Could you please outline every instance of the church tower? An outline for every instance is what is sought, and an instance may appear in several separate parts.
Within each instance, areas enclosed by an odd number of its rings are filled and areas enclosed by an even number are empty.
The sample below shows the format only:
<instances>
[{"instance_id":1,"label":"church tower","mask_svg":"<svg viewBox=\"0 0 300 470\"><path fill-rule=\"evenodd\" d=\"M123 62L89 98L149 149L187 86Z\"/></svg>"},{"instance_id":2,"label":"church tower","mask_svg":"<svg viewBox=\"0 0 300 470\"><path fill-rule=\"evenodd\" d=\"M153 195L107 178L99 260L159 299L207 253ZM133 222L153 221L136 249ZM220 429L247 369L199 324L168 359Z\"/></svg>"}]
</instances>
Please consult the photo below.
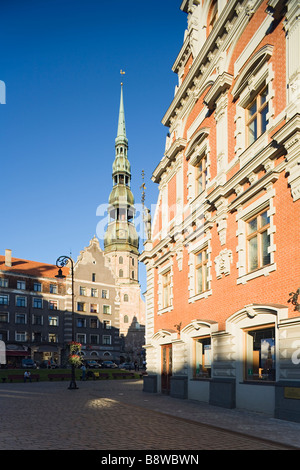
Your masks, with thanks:
<instances>
[{"instance_id":1,"label":"church tower","mask_svg":"<svg viewBox=\"0 0 300 470\"><path fill-rule=\"evenodd\" d=\"M121 283L138 283L138 270L139 240L134 223L135 210L134 203L134 197L130 189L131 177L131 167L128 158L128 140L126 136L125 116L123 98L123 84L121 84L121 93L117 136L115 140L115 158L112 169L113 188L109 196L108 217L108 225L104 240L104 251L115 274Z\"/></svg>"},{"instance_id":2,"label":"church tower","mask_svg":"<svg viewBox=\"0 0 300 470\"><path fill-rule=\"evenodd\" d=\"M117 135L115 142L115 157L112 168L113 187L109 197L108 212L108 224L104 239L104 252L107 264L113 272L119 286L120 308L120 333L124 336L127 350L132 350L131 342L136 342L136 335L141 325L145 325L145 307L144 302L141 298L140 286L138 278L139 239L134 222L135 213L134 198L130 187L131 181L131 167L128 158L128 140L126 134L125 117L123 97L123 85L121 82L121 91Z\"/></svg>"}]
</instances>

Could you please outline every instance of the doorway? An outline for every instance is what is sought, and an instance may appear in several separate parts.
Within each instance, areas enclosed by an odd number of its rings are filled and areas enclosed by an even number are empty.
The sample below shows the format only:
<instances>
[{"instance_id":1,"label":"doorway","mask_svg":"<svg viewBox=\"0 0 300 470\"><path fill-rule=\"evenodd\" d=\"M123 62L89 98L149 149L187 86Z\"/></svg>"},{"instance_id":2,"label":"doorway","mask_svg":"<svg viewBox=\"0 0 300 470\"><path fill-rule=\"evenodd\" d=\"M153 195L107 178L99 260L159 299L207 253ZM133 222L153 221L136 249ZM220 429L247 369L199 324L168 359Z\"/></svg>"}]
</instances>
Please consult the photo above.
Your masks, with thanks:
<instances>
[{"instance_id":1,"label":"doorway","mask_svg":"<svg viewBox=\"0 0 300 470\"><path fill-rule=\"evenodd\" d=\"M161 381L161 389L162 393L167 394L171 393L170 392L170 382L172 374L172 346L173 345L170 344L162 346L162 360Z\"/></svg>"}]
</instances>

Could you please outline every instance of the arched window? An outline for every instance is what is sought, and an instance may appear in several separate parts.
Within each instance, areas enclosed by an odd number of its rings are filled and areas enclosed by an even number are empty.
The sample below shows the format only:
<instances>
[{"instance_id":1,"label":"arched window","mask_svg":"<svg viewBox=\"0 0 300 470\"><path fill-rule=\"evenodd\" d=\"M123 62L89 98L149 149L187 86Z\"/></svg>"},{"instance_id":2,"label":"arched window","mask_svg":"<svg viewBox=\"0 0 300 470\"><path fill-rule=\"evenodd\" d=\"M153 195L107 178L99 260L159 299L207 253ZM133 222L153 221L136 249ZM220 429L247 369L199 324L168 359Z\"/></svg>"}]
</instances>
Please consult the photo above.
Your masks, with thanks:
<instances>
[{"instance_id":1,"label":"arched window","mask_svg":"<svg viewBox=\"0 0 300 470\"><path fill-rule=\"evenodd\" d=\"M121 268L119 271L119 277L123 277L123 271Z\"/></svg>"},{"instance_id":2,"label":"arched window","mask_svg":"<svg viewBox=\"0 0 300 470\"><path fill-rule=\"evenodd\" d=\"M119 258L119 264L123 264L123 258L121 255Z\"/></svg>"},{"instance_id":3,"label":"arched window","mask_svg":"<svg viewBox=\"0 0 300 470\"><path fill-rule=\"evenodd\" d=\"M128 323L129 321L129 319L127 315L125 315L124 318L124 323Z\"/></svg>"},{"instance_id":4,"label":"arched window","mask_svg":"<svg viewBox=\"0 0 300 470\"><path fill-rule=\"evenodd\" d=\"M130 301L129 300L128 294L124 294L124 301L126 302Z\"/></svg>"}]
</instances>

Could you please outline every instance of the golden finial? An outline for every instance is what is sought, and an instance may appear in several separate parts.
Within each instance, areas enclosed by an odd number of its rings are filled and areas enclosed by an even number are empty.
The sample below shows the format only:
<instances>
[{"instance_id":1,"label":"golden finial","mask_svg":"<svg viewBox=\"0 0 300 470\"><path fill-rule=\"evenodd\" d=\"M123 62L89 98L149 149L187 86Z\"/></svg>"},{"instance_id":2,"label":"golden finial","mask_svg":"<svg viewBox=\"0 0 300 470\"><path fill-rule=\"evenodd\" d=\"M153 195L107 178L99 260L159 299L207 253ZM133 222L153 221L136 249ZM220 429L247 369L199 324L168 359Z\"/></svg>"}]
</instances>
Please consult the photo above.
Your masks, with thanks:
<instances>
[{"instance_id":1,"label":"golden finial","mask_svg":"<svg viewBox=\"0 0 300 470\"><path fill-rule=\"evenodd\" d=\"M121 75L125 75L125 70L124 72L121 68L120 73ZM122 81L121 84L122 85L123 85Z\"/></svg>"}]
</instances>

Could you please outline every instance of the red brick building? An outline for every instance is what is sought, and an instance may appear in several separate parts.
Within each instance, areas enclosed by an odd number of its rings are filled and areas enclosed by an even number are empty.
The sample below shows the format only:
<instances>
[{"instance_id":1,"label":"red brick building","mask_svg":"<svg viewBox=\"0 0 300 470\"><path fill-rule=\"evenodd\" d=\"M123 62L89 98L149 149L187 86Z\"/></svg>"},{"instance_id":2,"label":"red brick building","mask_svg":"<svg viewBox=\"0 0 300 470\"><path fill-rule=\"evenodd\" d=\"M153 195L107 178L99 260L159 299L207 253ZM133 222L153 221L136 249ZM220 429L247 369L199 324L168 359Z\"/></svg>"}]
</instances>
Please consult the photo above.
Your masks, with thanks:
<instances>
[{"instance_id":1,"label":"red brick building","mask_svg":"<svg viewBox=\"0 0 300 470\"><path fill-rule=\"evenodd\" d=\"M161 122L169 128L164 155L153 172L152 180L159 185L159 195L152 222L152 231L140 258L147 268L147 295L146 347L148 375L144 384L145 391L165 392L177 397L190 398L226 407L236 407L263 412L285 419L300 421L300 311L297 294L300 287L300 165L300 31L299 0L244 1L224 0L183 0L180 8L187 16L187 26L182 47L173 65L178 81L173 100Z\"/></svg>"}]
</instances>

